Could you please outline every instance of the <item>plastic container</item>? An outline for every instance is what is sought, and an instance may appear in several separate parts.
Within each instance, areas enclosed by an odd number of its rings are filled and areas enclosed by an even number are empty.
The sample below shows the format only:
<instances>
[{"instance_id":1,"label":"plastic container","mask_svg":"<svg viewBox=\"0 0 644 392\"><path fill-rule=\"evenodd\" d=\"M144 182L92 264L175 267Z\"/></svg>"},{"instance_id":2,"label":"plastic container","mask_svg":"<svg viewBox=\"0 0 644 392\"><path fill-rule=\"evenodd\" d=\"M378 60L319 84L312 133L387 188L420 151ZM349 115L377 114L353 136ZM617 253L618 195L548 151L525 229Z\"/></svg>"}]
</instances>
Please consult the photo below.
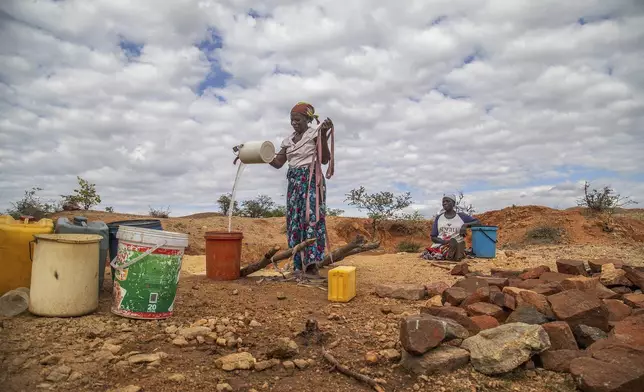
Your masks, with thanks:
<instances>
[{"instance_id":1,"label":"plastic container","mask_svg":"<svg viewBox=\"0 0 644 392\"><path fill-rule=\"evenodd\" d=\"M272 142L268 141L252 141L240 145L238 156L242 163L247 164L264 164L269 163L275 158L275 148Z\"/></svg>"},{"instance_id":2,"label":"plastic container","mask_svg":"<svg viewBox=\"0 0 644 392\"><path fill-rule=\"evenodd\" d=\"M75 216L72 221L66 218L58 218L55 229L55 233L64 234L91 234L100 235L104 238L100 241L99 248L99 256L97 260L99 271L99 285L98 283L99 291L103 287L104 273L107 263L106 263L109 247L109 234L108 227L104 222L100 221L88 222L86 217L79 216Z\"/></svg>"},{"instance_id":3,"label":"plastic container","mask_svg":"<svg viewBox=\"0 0 644 392\"><path fill-rule=\"evenodd\" d=\"M0 317L13 317L22 313L29 308L29 289L22 287L12 290L11 290L0 297Z\"/></svg>"},{"instance_id":4,"label":"plastic container","mask_svg":"<svg viewBox=\"0 0 644 392\"><path fill-rule=\"evenodd\" d=\"M160 220L156 219L149 219L145 220L128 220L112 222L108 224L109 236L109 258L110 260L114 259L117 255L118 251L118 241L117 234L118 230L121 225L142 228L157 230L163 230L162 225ZM114 271L112 268L112 281L114 281Z\"/></svg>"},{"instance_id":5,"label":"plastic container","mask_svg":"<svg viewBox=\"0 0 644 392\"><path fill-rule=\"evenodd\" d=\"M239 279L240 275L241 254L243 235L241 232L207 232L204 237L206 243L205 247L206 257L206 275L209 279L224 281Z\"/></svg>"},{"instance_id":6,"label":"plastic container","mask_svg":"<svg viewBox=\"0 0 644 392\"><path fill-rule=\"evenodd\" d=\"M475 226L471 227L472 233L472 251L476 257L483 258L496 258L496 253L497 235L498 227L496 226Z\"/></svg>"},{"instance_id":7,"label":"plastic container","mask_svg":"<svg viewBox=\"0 0 644 392\"><path fill-rule=\"evenodd\" d=\"M170 317L173 313L175 297L180 274L182 258L189 241L187 234L141 228L121 225L117 234L119 241L117 257L111 261L111 265L115 272L113 287L112 313L125 317L137 319L162 319Z\"/></svg>"},{"instance_id":8,"label":"plastic container","mask_svg":"<svg viewBox=\"0 0 644 392\"><path fill-rule=\"evenodd\" d=\"M356 296L356 267L352 266L342 266L331 269L328 273L328 300L334 302L348 302Z\"/></svg>"},{"instance_id":9,"label":"plastic container","mask_svg":"<svg viewBox=\"0 0 644 392\"><path fill-rule=\"evenodd\" d=\"M0 216L0 296L11 290L21 287L27 288L30 286L32 265L30 258L30 253L32 250L33 235L52 233L54 229L53 221L49 219L42 219L38 221L34 221L29 217L24 217L20 220L15 220L10 216Z\"/></svg>"},{"instance_id":10,"label":"plastic container","mask_svg":"<svg viewBox=\"0 0 644 392\"><path fill-rule=\"evenodd\" d=\"M98 308L98 259L100 252L99 242L103 240L102 235L90 234L42 234L35 235L36 243L33 259L29 308L30 312L36 315L52 317L71 317L89 314Z\"/></svg>"}]
</instances>

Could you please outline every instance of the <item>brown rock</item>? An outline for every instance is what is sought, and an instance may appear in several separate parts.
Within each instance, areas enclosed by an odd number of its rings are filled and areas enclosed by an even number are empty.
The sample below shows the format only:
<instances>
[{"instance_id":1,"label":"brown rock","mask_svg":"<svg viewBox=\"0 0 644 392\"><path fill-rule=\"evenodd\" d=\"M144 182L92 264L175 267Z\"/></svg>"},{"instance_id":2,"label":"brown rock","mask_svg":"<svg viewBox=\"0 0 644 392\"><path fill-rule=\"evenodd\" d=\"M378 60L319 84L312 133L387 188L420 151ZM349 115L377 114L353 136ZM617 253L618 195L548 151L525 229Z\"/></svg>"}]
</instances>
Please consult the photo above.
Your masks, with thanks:
<instances>
[{"instance_id":1,"label":"brown rock","mask_svg":"<svg viewBox=\"0 0 644 392\"><path fill-rule=\"evenodd\" d=\"M478 278L481 279L487 282L490 287L491 291L493 288L497 288L501 290L508 285L509 281L509 279L508 278L492 276L482 276Z\"/></svg>"},{"instance_id":2,"label":"brown rock","mask_svg":"<svg viewBox=\"0 0 644 392\"><path fill-rule=\"evenodd\" d=\"M430 307L431 306L439 306L437 307L443 306L442 297L443 296L437 295L432 297L427 301L426 301L424 306Z\"/></svg>"},{"instance_id":3,"label":"brown rock","mask_svg":"<svg viewBox=\"0 0 644 392\"><path fill-rule=\"evenodd\" d=\"M522 323L532 325L539 325L547 323L552 320L547 318L544 314L540 313L534 306L530 305L522 305L517 307L517 309L511 313L505 322L506 324L513 323Z\"/></svg>"},{"instance_id":4,"label":"brown rock","mask_svg":"<svg viewBox=\"0 0 644 392\"><path fill-rule=\"evenodd\" d=\"M573 328L578 325L582 324L598 328L604 331L608 331L608 310L602 302L591 294L583 292L579 290L569 290L547 297L555 316L560 320L565 321Z\"/></svg>"},{"instance_id":5,"label":"brown rock","mask_svg":"<svg viewBox=\"0 0 644 392\"><path fill-rule=\"evenodd\" d=\"M575 277L567 278L560 282L560 284L563 290L572 290L574 289L582 291L586 291L593 290L599 283L599 278L577 276L579 277Z\"/></svg>"},{"instance_id":6,"label":"brown rock","mask_svg":"<svg viewBox=\"0 0 644 392\"><path fill-rule=\"evenodd\" d=\"M613 299L605 299L601 301L603 301L607 308L609 313L609 321L620 321L629 316L632 311L631 307L630 307L623 302L619 300Z\"/></svg>"},{"instance_id":7,"label":"brown rock","mask_svg":"<svg viewBox=\"0 0 644 392\"><path fill-rule=\"evenodd\" d=\"M556 261L557 269L558 272L564 274L576 275L589 276L584 265L584 262L580 260L575 260L561 259Z\"/></svg>"},{"instance_id":8,"label":"brown rock","mask_svg":"<svg viewBox=\"0 0 644 392\"><path fill-rule=\"evenodd\" d=\"M507 270L492 268L491 271L491 275L500 277L505 278L518 278L518 277L522 272L523 271L511 270Z\"/></svg>"},{"instance_id":9,"label":"brown rock","mask_svg":"<svg viewBox=\"0 0 644 392\"><path fill-rule=\"evenodd\" d=\"M463 276L469 273L469 266L467 262L463 261L455 265L454 266L450 272L450 274L456 276L460 275Z\"/></svg>"},{"instance_id":10,"label":"brown rock","mask_svg":"<svg viewBox=\"0 0 644 392\"><path fill-rule=\"evenodd\" d=\"M611 287L611 290L616 293L620 295L629 294L633 292L633 290L629 287L619 286L615 286L617 287Z\"/></svg>"},{"instance_id":11,"label":"brown rock","mask_svg":"<svg viewBox=\"0 0 644 392\"><path fill-rule=\"evenodd\" d=\"M427 293L427 294L430 298L435 296L438 295L442 295L444 291L450 287L447 283L443 282L435 282L425 285L425 286Z\"/></svg>"},{"instance_id":12,"label":"brown rock","mask_svg":"<svg viewBox=\"0 0 644 392\"><path fill-rule=\"evenodd\" d=\"M377 353L373 351L370 351L365 354L365 362L369 365L375 365L379 362L379 358L378 353Z\"/></svg>"},{"instance_id":13,"label":"brown rock","mask_svg":"<svg viewBox=\"0 0 644 392\"><path fill-rule=\"evenodd\" d=\"M641 391L644 384L644 352L633 348L621 346L611 346L592 352L593 358L578 358L571 361L570 371L581 390L586 391L618 392Z\"/></svg>"},{"instance_id":14,"label":"brown rock","mask_svg":"<svg viewBox=\"0 0 644 392\"><path fill-rule=\"evenodd\" d=\"M470 277L472 278L467 278L459 280L453 284L452 288L462 288L469 294L474 293L477 289L481 287L485 287L489 286L487 282L483 279L478 277Z\"/></svg>"},{"instance_id":15,"label":"brown rock","mask_svg":"<svg viewBox=\"0 0 644 392\"><path fill-rule=\"evenodd\" d=\"M525 280L518 284L516 287L528 290L530 290L544 283L542 282L544 281L537 279L528 279L530 280Z\"/></svg>"},{"instance_id":16,"label":"brown rock","mask_svg":"<svg viewBox=\"0 0 644 392\"><path fill-rule=\"evenodd\" d=\"M517 305L520 306L525 304L534 306L539 312L550 318L555 317L549 304L546 296L534 292L532 291L526 290L520 292L517 299Z\"/></svg>"},{"instance_id":17,"label":"brown rock","mask_svg":"<svg viewBox=\"0 0 644 392\"><path fill-rule=\"evenodd\" d=\"M426 293L425 286L413 284L381 284L376 287L376 294L380 297L410 300L420 300L426 297Z\"/></svg>"},{"instance_id":18,"label":"brown rock","mask_svg":"<svg viewBox=\"0 0 644 392\"><path fill-rule=\"evenodd\" d=\"M422 356L415 356L403 351L402 358L400 363L403 368L418 375L429 375L441 373L446 373L454 371L466 365L469 361L469 354L466 350L446 345L444 345L428 352Z\"/></svg>"},{"instance_id":19,"label":"brown rock","mask_svg":"<svg viewBox=\"0 0 644 392\"><path fill-rule=\"evenodd\" d=\"M600 279L600 283L608 287L617 286L631 286L632 282L626 277L626 271L621 269L617 269L613 263L603 264Z\"/></svg>"},{"instance_id":20,"label":"brown rock","mask_svg":"<svg viewBox=\"0 0 644 392\"><path fill-rule=\"evenodd\" d=\"M552 295L560 292L563 291L563 290L560 283L558 282L549 282L549 283L538 285L531 290L537 293L546 296Z\"/></svg>"},{"instance_id":21,"label":"brown rock","mask_svg":"<svg viewBox=\"0 0 644 392\"><path fill-rule=\"evenodd\" d=\"M474 335L480 332L480 328L467 316L467 312L463 309L458 307L425 307L420 309L421 314L427 314L432 315L438 317L445 318L453 320L461 325L467 329L470 335Z\"/></svg>"},{"instance_id":22,"label":"brown rock","mask_svg":"<svg viewBox=\"0 0 644 392\"><path fill-rule=\"evenodd\" d=\"M460 287L451 287L445 290L442 295L443 303L448 303L453 306L459 306L468 296L466 290Z\"/></svg>"},{"instance_id":23,"label":"brown rock","mask_svg":"<svg viewBox=\"0 0 644 392\"><path fill-rule=\"evenodd\" d=\"M522 281L521 279L517 277L518 278L508 278L508 287L517 287Z\"/></svg>"},{"instance_id":24,"label":"brown rock","mask_svg":"<svg viewBox=\"0 0 644 392\"><path fill-rule=\"evenodd\" d=\"M490 294L490 301L491 303L500 307L505 308L512 310L516 310L516 301L514 297L506 293L500 292L495 292Z\"/></svg>"},{"instance_id":25,"label":"brown rock","mask_svg":"<svg viewBox=\"0 0 644 392\"><path fill-rule=\"evenodd\" d=\"M526 290L524 289L519 288L515 287L510 286L503 288L502 292L511 296L516 299L518 298L520 292Z\"/></svg>"},{"instance_id":26,"label":"brown rock","mask_svg":"<svg viewBox=\"0 0 644 392\"><path fill-rule=\"evenodd\" d=\"M502 322L507 318L507 314L503 310L503 309L495 305L488 303L479 302L474 304L468 305L466 309L470 316L478 316L485 315L493 317L500 322Z\"/></svg>"},{"instance_id":27,"label":"brown rock","mask_svg":"<svg viewBox=\"0 0 644 392\"><path fill-rule=\"evenodd\" d=\"M565 280L566 279L575 277L575 275L566 274L555 272L544 272L539 278L539 279L544 281L545 282L561 282Z\"/></svg>"},{"instance_id":28,"label":"brown rock","mask_svg":"<svg viewBox=\"0 0 644 392\"><path fill-rule=\"evenodd\" d=\"M601 273L601 269L602 265L607 264L612 264L617 268L622 268L624 264L620 261L616 259L597 259L595 260L589 260L588 263L592 273Z\"/></svg>"},{"instance_id":29,"label":"brown rock","mask_svg":"<svg viewBox=\"0 0 644 392\"><path fill-rule=\"evenodd\" d=\"M525 280L532 279L538 279L543 273L551 271L549 267L544 265L538 267L532 268L518 276L520 277L520 278Z\"/></svg>"},{"instance_id":30,"label":"brown rock","mask_svg":"<svg viewBox=\"0 0 644 392\"><path fill-rule=\"evenodd\" d=\"M542 326L546 331L550 339L551 345L551 350L578 350L578 346L573 333L570 327L566 322L561 321L549 322L551 323L542 324Z\"/></svg>"},{"instance_id":31,"label":"brown rock","mask_svg":"<svg viewBox=\"0 0 644 392\"><path fill-rule=\"evenodd\" d=\"M497 319L491 316L486 315L483 315L479 316L474 316L469 318L482 330L484 330L494 328L499 326L500 325Z\"/></svg>"},{"instance_id":32,"label":"brown rock","mask_svg":"<svg viewBox=\"0 0 644 392\"><path fill-rule=\"evenodd\" d=\"M595 296L600 299L616 299L620 298L621 295L616 293L615 292L599 283L598 283L594 289L587 292L591 293Z\"/></svg>"},{"instance_id":33,"label":"brown rock","mask_svg":"<svg viewBox=\"0 0 644 392\"><path fill-rule=\"evenodd\" d=\"M460 305L461 307L465 307L472 304L480 302L488 302L490 299L490 291L489 287L480 287L473 293L468 296Z\"/></svg>"},{"instance_id":34,"label":"brown rock","mask_svg":"<svg viewBox=\"0 0 644 392\"><path fill-rule=\"evenodd\" d=\"M624 303L633 308L644 308L644 294L627 294L623 296Z\"/></svg>"},{"instance_id":35,"label":"brown rock","mask_svg":"<svg viewBox=\"0 0 644 392\"><path fill-rule=\"evenodd\" d=\"M464 339L470 336L465 328L453 320L433 316L425 314L406 317L401 323L400 332L400 341L404 349L408 352L414 355L421 355L433 348L438 346L442 341L457 338Z\"/></svg>"},{"instance_id":36,"label":"brown rock","mask_svg":"<svg viewBox=\"0 0 644 392\"><path fill-rule=\"evenodd\" d=\"M644 290L644 272L642 271L629 266L623 266L622 268L626 273L626 277L636 286L640 288L638 289Z\"/></svg>"},{"instance_id":37,"label":"brown rock","mask_svg":"<svg viewBox=\"0 0 644 392\"><path fill-rule=\"evenodd\" d=\"M570 364L573 359L584 357L588 357L591 355L584 351L576 349L572 350L563 349L561 350L553 350L551 349L539 354L539 359L543 368L547 370L565 373L570 373Z\"/></svg>"},{"instance_id":38,"label":"brown rock","mask_svg":"<svg viewBox=\"0 0 644 392\"><path fill-rule=\"evenodd\" d=\"M620 321L615 323L610 335L624 342L634 346L640 346L644 347L644 314L637 315L632 315Z\"/></svg>"}]
</instances>

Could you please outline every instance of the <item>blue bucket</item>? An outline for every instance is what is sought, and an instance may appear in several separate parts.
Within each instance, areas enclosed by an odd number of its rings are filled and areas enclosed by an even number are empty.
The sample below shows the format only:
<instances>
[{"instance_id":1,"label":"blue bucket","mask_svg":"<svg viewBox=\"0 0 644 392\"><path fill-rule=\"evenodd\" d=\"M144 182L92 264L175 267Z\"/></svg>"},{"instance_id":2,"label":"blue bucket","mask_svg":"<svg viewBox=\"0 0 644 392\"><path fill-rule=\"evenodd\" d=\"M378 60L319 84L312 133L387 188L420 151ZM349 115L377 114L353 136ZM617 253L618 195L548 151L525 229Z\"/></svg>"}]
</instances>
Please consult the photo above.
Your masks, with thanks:
<instances>
[{"instance_id":1,"label":"blue bucket","mask_svg":"<svg viewBox=\"0 0 644 392\"><path fill-rule=\"evenodd\" d=\"M128 220L112 222L107 225L109 230L109 260L111 261L117 255L118 251L118 240L116 236L119 226L123 225L128 226L158 230L163 230L162 225L160 220L156 219L147 219L145 220ZM114 272L112 267L112 279L114 279Z\"/></svg>"},{"instance_id":2,"label":"blue bucket","mask_svg":"<svg viewBox=\"0 0 644 392\"><path fill-rule=\"evenodd\" d=\"M496 254L497 233L498 227L496 226L477 226L471 227L472 233L472 251L476 257L485 258L495 258Z\"/></svg>"}]
</instances>

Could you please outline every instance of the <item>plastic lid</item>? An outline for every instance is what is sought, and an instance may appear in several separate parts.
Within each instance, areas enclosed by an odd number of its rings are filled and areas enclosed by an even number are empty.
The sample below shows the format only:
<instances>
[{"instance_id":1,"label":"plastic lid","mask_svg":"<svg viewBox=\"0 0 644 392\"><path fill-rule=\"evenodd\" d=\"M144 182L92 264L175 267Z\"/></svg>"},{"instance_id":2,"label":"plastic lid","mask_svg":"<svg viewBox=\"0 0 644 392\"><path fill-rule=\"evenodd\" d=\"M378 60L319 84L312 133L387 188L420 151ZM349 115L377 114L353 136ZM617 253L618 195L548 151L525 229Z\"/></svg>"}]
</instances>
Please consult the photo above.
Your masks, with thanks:
<instances>
[{"instance_id":1,"label":"plastic lid","mask_svg":"<svg viewBox=\"0 0 644 392\"><path fill-rule=\"evenodd\" d=\"M102 240L104 236L92 234L37 234L33 236L38 240L51 241L62 243L77 244L85 244L98 242Z\"/></svg>"}]
</instances>

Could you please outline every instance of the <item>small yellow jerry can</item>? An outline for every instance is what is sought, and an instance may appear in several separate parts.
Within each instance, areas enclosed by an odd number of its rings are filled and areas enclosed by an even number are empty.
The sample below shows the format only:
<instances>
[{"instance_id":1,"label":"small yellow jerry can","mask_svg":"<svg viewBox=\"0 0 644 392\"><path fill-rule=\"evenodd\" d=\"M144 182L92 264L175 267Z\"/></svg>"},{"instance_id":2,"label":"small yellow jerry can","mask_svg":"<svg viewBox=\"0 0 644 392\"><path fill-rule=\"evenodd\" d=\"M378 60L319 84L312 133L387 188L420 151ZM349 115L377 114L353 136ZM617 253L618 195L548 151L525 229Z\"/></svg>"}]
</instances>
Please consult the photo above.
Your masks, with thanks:
<instances>
[{"instance_id":1,"label":"small yellow jerry can","mask_svg":"<svg viewBox=\"0 0 644 392\"><path fill-rule=\"evenodd\" d=\"M330 270L328 274L328 300L334 302L348 302L356 296L356 267L352 266L341 266Z\"/></svg>"}]
</instances>

